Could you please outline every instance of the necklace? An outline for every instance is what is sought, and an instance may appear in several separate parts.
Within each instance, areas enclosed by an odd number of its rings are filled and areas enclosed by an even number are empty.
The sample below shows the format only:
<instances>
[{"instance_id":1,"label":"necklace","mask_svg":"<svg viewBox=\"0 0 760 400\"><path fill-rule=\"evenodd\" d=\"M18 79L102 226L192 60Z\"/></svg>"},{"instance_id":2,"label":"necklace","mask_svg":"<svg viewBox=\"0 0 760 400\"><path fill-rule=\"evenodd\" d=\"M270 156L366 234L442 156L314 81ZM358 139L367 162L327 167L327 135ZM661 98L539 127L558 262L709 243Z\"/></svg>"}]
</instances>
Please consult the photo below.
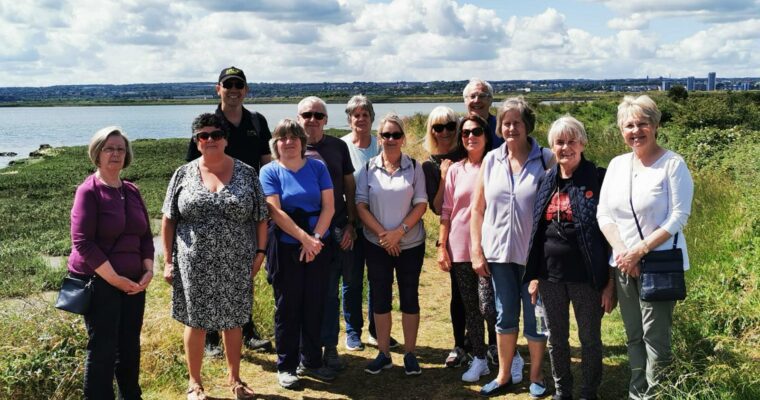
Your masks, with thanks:
<instances>
[{"instance_id":1,"label":"necklace","mask_svg":"<svg viewBox=\"0 0 760 400\"><path fill-rule=\"evenodd\" d=\"M121 180L119 180L120 185L116 186L112 185L107 182L103 178L100 174L96 172L96 178L105 186L112 189L116 190L119 194L121 200L124 200L125 198L123 190L123 184L121 184Z\"/></svg>"},{"instance_id":2,"label":"necklace","mask_svg":"<svg viewBox=\"0 0 760 400\"><path fill-rule=\"evenodd\" d=\"M387 161L384 156L381 156L383 161L383 164L386 170L387 170L391 173L395 172L400 166L401 161L400 157L397 164Z\"/></svg>"}]
</instances>

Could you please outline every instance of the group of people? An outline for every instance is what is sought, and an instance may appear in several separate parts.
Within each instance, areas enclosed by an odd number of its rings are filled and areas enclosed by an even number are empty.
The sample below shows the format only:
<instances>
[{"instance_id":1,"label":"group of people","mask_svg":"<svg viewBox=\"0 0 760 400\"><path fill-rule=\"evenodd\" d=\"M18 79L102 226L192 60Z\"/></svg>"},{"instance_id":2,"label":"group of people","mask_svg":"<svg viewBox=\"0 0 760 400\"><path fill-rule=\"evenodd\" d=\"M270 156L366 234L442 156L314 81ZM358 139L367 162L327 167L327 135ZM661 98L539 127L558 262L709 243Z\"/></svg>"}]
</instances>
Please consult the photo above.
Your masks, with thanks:
<instances>
[{"instance_id":1,"label":"group of people","mask_svg":"<svg viewBox=\"0 0 760 400\"><path fill-rule=\"evenodd\" d=\"M475 383L497 366L496 377L481 387L481 396L501 395L523 379L524 362L516 347L521 313L530 358L529 392L535 399L549 395L542 365L547 340L556 400L573 398L569 337L569 307L572 302L582 349L581 399L597 398L602 372L601 318L619 303L628 339L631 398L646 398L656 390L669 359L674 302L640 301L640 259L650 251L671 246L673 235L686 254L683 229L690 213L693 185L682 157L656 144L661 112L648 96L626 97L618 107L617 124L631 152L612 159L606 171L585 158L582 151L590 145L582 122L566 114L549 128L547 149L532 137L536 115L524 98L508 98L490 115L494 92L489 82L473 78L462 91L467 113L463 117L446 107L435 107L427 119L424 147L431 157L422 163L402 152L407 136L404 120L392 112L380 119L372 135L375 113L371 101L361 94L351 98L345 109L351 132L340 139L326 134L327 106L319 97L305 97L297 106L296 119L282 119L270 134L265 117L242 106L249 89L244 72L232 66L221 71L216 88L221 102L215 113L202 114L194 120L186 164L177 169L169 182L162 210L161 240L166 258L162 277L172 285L172 316L185 326L183 337L188 375L188 399L206 399L201 372L206 336L221 330L231 392L236 399L254 398L254 390L239 376L243 343L259 337L251 321L253 278L263 265L275 296L274 333L277 357L277 381L283 388L297 388L303 375L328 382L347 366L337 351L341 313L345 322L345 349L364 350L362 299L365 264L368 283L368 343L377 346L378 354L363 370L374 375L394 366L390 349L402 345L391 336L394 272L401 315L405 375L419 375L422 371L415 352L420 321L419 286L427 238L422 218L428 208L441 218L435 256L440 270L450 273L453 349L441 361L448 367L468 366L461 380ZM94 134L88 152L96 170L77 189L71 215L72 252L68 264L70 274L95 281L93 308L85 317L88 337L84 398L112 399L114 376L121 399L141 399L139 380L140 340L146 289L153 277L153 245L148 214L137 187L119 176L133 159L129 139L119 127L107 127ZM538 303L546 318L535 318Z\"/></svg>"}]
</instances>

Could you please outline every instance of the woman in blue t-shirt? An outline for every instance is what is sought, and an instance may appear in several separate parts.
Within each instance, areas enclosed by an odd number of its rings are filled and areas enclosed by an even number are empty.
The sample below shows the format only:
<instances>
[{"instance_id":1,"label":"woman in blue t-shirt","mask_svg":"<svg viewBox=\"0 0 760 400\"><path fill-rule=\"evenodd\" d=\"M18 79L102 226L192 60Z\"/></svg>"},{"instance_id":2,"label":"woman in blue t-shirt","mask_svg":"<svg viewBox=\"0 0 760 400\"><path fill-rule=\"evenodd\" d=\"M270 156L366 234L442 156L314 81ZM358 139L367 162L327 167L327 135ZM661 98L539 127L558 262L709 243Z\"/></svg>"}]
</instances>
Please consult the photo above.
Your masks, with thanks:
<instances>
[{"instance_id":1,"label":"woman in blue t-shirt","mask_svg":"<svg viewBox=\"0 0 760 400\"><path fill-rule=\"evenodd\" d=\"M297 371L324 380L332 380L335 376L332 371L322 365L320 335L327 278L327 266L329 259L322 240L328 230L334 211L333 187L327 168L321 161L305 158L307 136L302 127L292 120L284 119L278 124L273 133L270 145L274 161L264 166L259 174L271 218L274 222L273 237L269 239L268 262L268 271L274 292L276 305L275 318L275 337L278 356L277 366L279 384L286 388L295 388L298 384Z\"/></svg>"}]
</instances>

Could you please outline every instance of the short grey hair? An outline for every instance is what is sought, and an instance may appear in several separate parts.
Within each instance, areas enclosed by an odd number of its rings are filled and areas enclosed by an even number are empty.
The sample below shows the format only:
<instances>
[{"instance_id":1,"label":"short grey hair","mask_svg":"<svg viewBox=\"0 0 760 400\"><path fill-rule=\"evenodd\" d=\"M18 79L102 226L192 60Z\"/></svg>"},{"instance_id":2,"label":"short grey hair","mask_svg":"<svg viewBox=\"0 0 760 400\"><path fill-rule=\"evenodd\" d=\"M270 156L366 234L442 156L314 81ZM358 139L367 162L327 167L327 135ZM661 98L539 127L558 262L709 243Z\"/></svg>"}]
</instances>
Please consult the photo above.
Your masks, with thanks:
<instances>
[{"instance_id":1,"label":"short grey hair","mask_svg":"<svg viewBox=\"0 0 760 400\"><path fill-rule=\"evenodd\" d=\"M350 126L351 121L351 117L354 112L358 109L362 109L368 112L370 116L370 122L373 123L375 119L375 113L372 102L364 95L354 95L347 103L345 111L347 115L347 120Z\"/></svg>"},{"instance_id":2,"label":"short grey hair","mask_svg":"<svg viewBox=\"0 0 760 400\"><path fill-rule=\"evenodd\" d=\"M92 163L97 167L99 167L99 157L106 142L111 136L118 136L124 139L126 150L123 168L127 167L132 163L133 155L131 144L126 134L120 126L108 126L97 131L90 140L88 150L89 157Z\"/></svg>"},{"instance_id":3,"label":"short grey hair","mask_svg":"<svg viewBox=\"0 0 760 400\"><path fill-rule=\"evenodd\" d=\"M284 138L289 134L299 139L301 143L301 158L305 157L307 141L307 136L305 131L301 125L297 123L297 121L287 118L286 118L279 121L277 125L273 130L271 139L269 141L269 145L272 157L275 160L279 160L280 155L277 149L277 141L278 141Z\"/></svg>"},{"instance_id":4,"label":"short grey hair","mask_svg":"<svg viewBox=\"0 0 760 400\"><path fill-rule=\"evenodd\" d=\"M570 139L579 141L582 145L586 146L588 143L588 139L584 125L580 121L568 114L567 114L554 121L551 126L548 133L547 139L550 147L554 145L555 141L563 135L565 135Z\"/></svg>"},{"instance_id":5,"label":"short grey hair","mask_svg":"<svg viewBox=\"0 0 760 400\"><path fill-rule=\"evenodd\" d=\"M397 114L393 112L390 112L384 116L380 121L378 126L377 131L378 136L382 134L384 131L383 129L386 124L390 122L397 124L404 136L406 136L405 131L405 125L401 117Z\"/></svg>"},{"instance_id":6,"label":"short grey hair","mask_svg":"<svg viewBox=\"0 0 760 400\"><path fill-rule=\"evenodd\" d=\"M494 94L492 85L488 82L484 80L477 78L472 78L464 88L463 91L463 99L467 98L470 91L471 91L478 86L482 86L486 88L488 94L492 99Z\"/></svg>"},{"instance_id":7,"label":"short grey hair","mask_svg":"<svg viewBox=\"0 0 760 400\"><path fill-rule=\"evenodd\" d=\"M298 103L297 107L297 111L300 112L301 108L309 104L315 104L315 103L320 105L324 111L325 115L327 115L327 106L325 102L320 98L316 96L309 96L304 98Z\"/></svg>"},{"instance_id":8,"label":"short grey hair","mask_svg":"<svg viewBox=\"0 0 760 400\"><path fill-rule=\"evenodd\" d=\"M519 112L522 120L526 127L526 134L531 134L535 127L536 117L535 113L526 100L521 96L508 98L504 101L498 111L497 118L497 127L499 136L503 137L502 126L502 121L504 116L508 111L515 110Z\"/></svg>"},{"instance_id":9,"label":"short grey hair","mask_svg":"<svg viewBox=\"0 0 760 400\"><path fill-rule=\"evenodd\" d=\"M617 118L617 124L622 133L624 121L633 116L641 116L648 120L655 129L659 126L661 118L661 113L656 104L648 95L642 95L637 97L629 96L625 96L618 107Z\"/></svg>"}]
</instances>

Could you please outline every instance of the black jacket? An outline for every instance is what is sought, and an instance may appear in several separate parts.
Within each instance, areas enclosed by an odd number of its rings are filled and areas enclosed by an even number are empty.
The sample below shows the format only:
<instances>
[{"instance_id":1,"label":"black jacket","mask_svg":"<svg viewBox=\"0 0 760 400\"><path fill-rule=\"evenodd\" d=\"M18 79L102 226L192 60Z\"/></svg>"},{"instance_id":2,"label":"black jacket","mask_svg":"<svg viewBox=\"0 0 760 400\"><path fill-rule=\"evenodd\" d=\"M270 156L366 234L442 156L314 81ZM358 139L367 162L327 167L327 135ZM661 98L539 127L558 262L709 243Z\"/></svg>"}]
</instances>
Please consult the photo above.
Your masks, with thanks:
<instances>
[{"instance_id":1,"label":"black jacket","mask_svg":"<svg viewBox=\"0 0 760 400\"><path fill-rule=\"evenodd\" d=\"M602 168L598 168L591 162L582 157L580 164L572 177L572 184L568 190L573 218L578 240L578 246L582 255L587 274L591 279L592 286L599 290L603 289L607 284L609 277L608 259L609 255L609 247L599 228L596 216L597 208L601 186L606 170ZM540 222L557 185L559 172L559 164L555 168L549 170L539 183L539 187L533 212L533 225L524 281L528 282L533 279L538 279L543 256L543 245L537 242L534 247L534 242Z\"/></svg>"}]
</instances>

